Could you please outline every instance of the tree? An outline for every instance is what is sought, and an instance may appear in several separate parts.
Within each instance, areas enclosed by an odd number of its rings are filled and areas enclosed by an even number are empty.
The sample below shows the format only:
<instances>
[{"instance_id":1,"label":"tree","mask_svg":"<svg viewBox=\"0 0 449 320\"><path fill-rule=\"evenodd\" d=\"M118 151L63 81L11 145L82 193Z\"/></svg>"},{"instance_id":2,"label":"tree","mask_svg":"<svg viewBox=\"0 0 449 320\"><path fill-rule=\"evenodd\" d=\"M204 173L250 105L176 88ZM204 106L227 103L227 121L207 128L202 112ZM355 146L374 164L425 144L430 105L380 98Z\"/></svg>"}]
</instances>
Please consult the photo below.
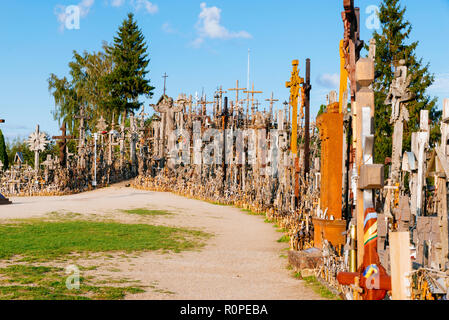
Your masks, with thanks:
<instances>
[{"instance_id":1,"label":"tree","mask_svg":"<svg viewBox=\"0 0 449 320\"><path fill-rule=\"evenodd\" d=\"M411 133L419 130L419 119L421 110L429 110L429 119L431 123L431 131L430 144L435 143L439 137L439 123L442 113L436 109L436 98L432 98L426 94L426 89L431 86L434 81L434 75L429 73L429 64L424 65L422 58L418 59L415 52L419 42L405 43L412 31L412 26L405 18L406 7L402 8L398 0L383 0L380 8L379 17L381 24L381 33L374 31L373 36L376 41L376 56L375 61L376 75L380 75L375 80L373 88L375 92L375 135L376 139L375 150L375 162L384 163L386 157L390 157L392 152L392 145L393 127L390 123L391 107L384 104L385 99L388 92L394 76L394 68L400 60L404 59L412 77L410 89L416 96L414 100L407 103L410 119L404 129L404 150L411 150Z\"/></svg>"},{"instance_id":2,"label":"tree","mask_svg":"<svg viewBox=\"0 0 449 320\"><path fill-rule=\"evenodd\" d=\"M8 157L7 150L3 134L1 130L0 131L0 160L3 164L3 170L7 170L9 166L9 161Z\"/></svg>"},{"instance_id":3,"label":"tree","mask_svg":"<svg viewBox=\"0 0 449 320\"><path fill-rule=\"evenodd\" d=\"M106 81L108 87L111 93L111 105L119 112L129 113L131 111L137 110L143 105L138 100L139 96L144 95L150 98L152 97L154 88L150 84L150 80L144 78L148 73L147 68L150 60L148 59L147 48L143 34L134 20L133 14L129 13L128 18L124 20L114 40L114 45L107 48L106 53L111 55L114 66L113 71L107 76Z\"/></svg>"},{"instance_id":4,"label":"tree","mask_svg":"<svg viewBox=\"0 0 449 320\"><path fill-rule=\"evenodd\" d=\"M106 76L110 74L113 68L112 57L101 51L92 53L84 52L82 56L75 51L73 53L73 60L69 64L71 79L63 78L59 78L52 73L48 81L49 85L49 90L54 98L56 107L53 113L54 118L60 122L66 122L69 132L73 134L77 134L79 122L75 117L79 112L81 107L84 107L87 114L91 119L90 122L92 128L102 114L108 122L111 122L113 113L111 105L112 105L111 95L105 82ZM105 51L108 46L105 42L102 47Z\"/></svg>"}]
</instances>

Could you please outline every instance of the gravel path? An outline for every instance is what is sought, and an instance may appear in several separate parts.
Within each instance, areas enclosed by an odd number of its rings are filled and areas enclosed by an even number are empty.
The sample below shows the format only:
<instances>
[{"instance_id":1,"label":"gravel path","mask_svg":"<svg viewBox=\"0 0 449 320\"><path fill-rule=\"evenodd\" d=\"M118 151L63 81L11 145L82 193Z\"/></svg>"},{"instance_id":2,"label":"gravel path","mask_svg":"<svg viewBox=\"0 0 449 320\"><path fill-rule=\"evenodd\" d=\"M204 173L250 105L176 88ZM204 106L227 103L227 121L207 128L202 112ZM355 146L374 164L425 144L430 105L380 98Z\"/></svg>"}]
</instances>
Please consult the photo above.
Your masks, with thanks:
<instances>
[{"instance_id":1,"label":"gravel path","mask_svg":"<svg viewBox=\"0 0 449 320\"><path fill-rule=\"evenodd\" d=\"M122 183L103 189L76 195L57 197L39 197L11 198L13 205L0 206L0 218L26 218L43 216L51 212L72 212L110 218L117 218L124 223L136 218L116 212L120 210L137 208L160 209L171 211L174 215L151 217L149 223L154 224L188 228L205 231L214 235L201 250L166 254L146 252L129 259L116 259L104 263L119 270L114 276L137 280L142 284L157 288L141 294L127 296L127 299L133 299L238 300L246 299L251 300L304 300L321 299L321 297L305 286L303 282L292 277L292 271L286 269L287 244L276 242L283 235L276 231L272 224L264 223L264 217L247 215L236 208L228 206L219 206L166 193L151 192L128 188Z\"/></svg>"}]
</instances>

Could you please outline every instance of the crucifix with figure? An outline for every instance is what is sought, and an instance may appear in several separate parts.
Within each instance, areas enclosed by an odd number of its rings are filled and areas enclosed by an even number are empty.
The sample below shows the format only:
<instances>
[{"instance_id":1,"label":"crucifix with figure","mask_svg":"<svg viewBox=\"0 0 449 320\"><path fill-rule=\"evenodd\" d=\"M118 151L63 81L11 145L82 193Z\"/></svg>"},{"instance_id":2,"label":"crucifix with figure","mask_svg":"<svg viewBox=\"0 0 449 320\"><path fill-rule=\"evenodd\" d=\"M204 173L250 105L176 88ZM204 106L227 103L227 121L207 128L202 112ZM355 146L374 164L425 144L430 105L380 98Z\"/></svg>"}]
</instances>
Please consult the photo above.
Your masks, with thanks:
<instances>
[{"instance_id":1,"label":"crucifix with figure","mask_svg":"<svg viewBox=\"0 0 449 320\"><path fill-rule=\"evenodd\" d=\"M61 128L60 128L62 135L58 136L53 136L52 139L54 139L58 140L59 152L60 153L59 158L61 167L66 168L67 166L67 144L68 140L72 140L76 138L72 135L68 136L66 130L67 132L66 124L64 121L63 124Z\"/></svg>"},{"instance_id":2,"label":"crucifix with figure","mask_svg":"<svg viewBox=\"0 0 449 320\"><path fill-rule=\"evenodd\" d=\"M299 197L299 160L297 146L298 141L297 137L298 125L298 101L300 90L304 89L301 87L304 83L304 79L299 76L299 68L298 70L299 61L294 59L292 63L293 69L290 81L286 83L286 88L290 88L290 104L292 107L292 125L291 148L291 152L294 158L295 164L295 195L296 203L298 203Z\"/></svg>"}]
</instances>

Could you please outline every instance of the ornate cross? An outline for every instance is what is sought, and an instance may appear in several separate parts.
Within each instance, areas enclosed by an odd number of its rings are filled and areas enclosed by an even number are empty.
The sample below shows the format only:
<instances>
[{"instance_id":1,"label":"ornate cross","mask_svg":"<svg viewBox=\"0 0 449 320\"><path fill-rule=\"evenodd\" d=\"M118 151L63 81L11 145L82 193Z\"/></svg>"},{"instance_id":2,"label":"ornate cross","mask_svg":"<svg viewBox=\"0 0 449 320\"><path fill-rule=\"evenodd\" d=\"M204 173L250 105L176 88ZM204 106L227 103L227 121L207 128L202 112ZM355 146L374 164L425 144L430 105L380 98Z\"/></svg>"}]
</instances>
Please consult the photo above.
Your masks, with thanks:
<instances>
[{"instance_id":1,"label":"ornate cross","mask_svg":"<svg viewBox=\"0 0 449 320\"><path fill-rule=\"evenodd\" d=\"M67 165L67 154L66 150L67 146L67 140L71 140L76 138L73 136L68 136L66 133L67 130L65 121L63 124L61 128L60 129L62 133L62 135L58 136L53 136L52 139L58 139L58 145L60 150L60 154L59 158L60 162L60 164L64 169Z\"/></svg>"},{"instance_id":2,"label":"ornate cross","mask_svg":"<svg viewBox=\"0 0 449 320\"><path fill-rule=\"evenodd\" d=\"M49 142L46 138L46 134L45 133L41 133L40 130L39 125L37 125L36 130L35 132L34 132L30 135L28 140L26 141L29 146L29 149L35 153L35 170L39 170L39 153L45 151L46 144L47 145L50 141Z\"/></svg>"},{"instance_id":3,"label":"ornate cross","mask_svg":"<svg viewBox=\"0 0 449 320\"><path fill-rule=\"evenodd\" d=\"M292 63L293 69L291 74L291 78L289 82L286 82L286 87L290 89L290 104L293 108L292 119L292 132L291 147L291 151L293 155L297 156L297 131L298 109L298 103L299 91L301 90L301 86L304 82L304 79L299 76L299 68L298 70L299 61L294 59Z\"/></svg>"},{"instance_id":4,"label":"ornate cross","mask_svg":"<svg viewBox=\"0 0 449 320\"><path fill-rule=\"evenodd\" d=\"M274 102L278 102L279 101L278 99L274 99L274 94L273 91L270 99L266 99L265 101L270 102L270 123L272 119L273 109Z\"/></svg>"}]
</instances>

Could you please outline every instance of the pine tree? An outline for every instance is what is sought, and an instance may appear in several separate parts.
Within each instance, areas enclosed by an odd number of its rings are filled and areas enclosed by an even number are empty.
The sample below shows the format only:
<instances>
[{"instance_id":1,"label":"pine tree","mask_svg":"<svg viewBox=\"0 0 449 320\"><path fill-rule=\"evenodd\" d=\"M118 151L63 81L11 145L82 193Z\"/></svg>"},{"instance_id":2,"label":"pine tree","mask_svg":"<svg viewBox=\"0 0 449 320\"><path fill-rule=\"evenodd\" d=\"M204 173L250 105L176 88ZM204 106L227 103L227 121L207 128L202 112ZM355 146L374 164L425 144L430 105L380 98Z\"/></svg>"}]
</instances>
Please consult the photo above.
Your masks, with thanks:
<instances>
[{"instance_id":1,"label":"pine tree","mask_svg":"<svg viewBox=\"0 0 449 320\"><path fill-rule=\"evenodd\" d=\"M128 18L124 20L114 40L114 44L107 49L107 53L111 55L114 63L114 68L107 81L111 93L113 106L120 112L138 110L142 104L138 100L139 96L144 95L150 98L154 88L150 84L150 80L145 78L149 71L146 70L150 60L148 59L147 48L143 34L134 20L133 14L129 13Z\"/></svg>"},{"instance_id":2,"label":"pine tree","mask_svg":"<svg viewBox=\"0 0 449 320\"><path fill-rule=\"evenodd\" d=\"M402 8L398 0L383 0L380 8L379 17L382 29L380 35L376 30L373 35L376 42L376 74L380 76L374 81L375 101L375 126L376 130L375 159L377 163L384 163L386 157L390 157L392 152L392 145L393 127L390 123L391 107L384 104L385 99L388 92L394 76L394 68L400 60L404 59L412 78L410 89L416 96L414 100L407 103L410 119L404 129L404 150L411 150L411 133L419 130L419 119L421 110L429 110L429 119L431 123L431 145L439 138L439 121L441 117L441 112L437 111L436 104L437 99L426 94L426 90L434 81L434 75L429 72L429 64L423 65L423 59L417 59L415 51L418 45L418 41L407 44L406 41L410 36L412 29L411 23L405 20L406 7Z\"/></svg>"},{"instance_id":3,"label":"pine tree","mask_svg":"<svg viewBox=\"0 0 449 320\"><path fill-rule=\"evenodd\" d=\"M7 170L9 166L9 161L4 138L2 131L0 129L0 160L3 164L3 170Z\"/></svg>"}]
</instances>

